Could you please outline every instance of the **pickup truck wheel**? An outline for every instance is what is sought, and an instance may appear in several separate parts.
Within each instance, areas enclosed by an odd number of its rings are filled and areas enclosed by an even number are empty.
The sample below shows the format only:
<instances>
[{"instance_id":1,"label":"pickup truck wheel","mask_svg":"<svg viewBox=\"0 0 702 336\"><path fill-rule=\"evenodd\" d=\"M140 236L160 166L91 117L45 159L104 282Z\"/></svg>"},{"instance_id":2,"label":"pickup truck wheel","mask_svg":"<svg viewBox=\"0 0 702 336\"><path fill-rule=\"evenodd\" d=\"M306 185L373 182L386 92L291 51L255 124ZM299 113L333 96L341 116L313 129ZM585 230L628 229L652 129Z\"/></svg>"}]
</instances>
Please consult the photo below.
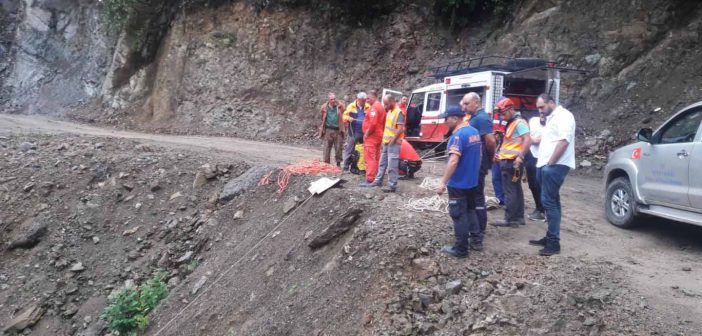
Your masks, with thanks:
<instances>
[{"instance_id":1,"label":"pickup truck wheel","mask_svg":"<svg viewBox=\"0 0 702 336\"><path fill-rule=\"evenodd\" d=\"M620 177L611 181L607 187L605 202L605 210L606 216L609 222L614 225L621 228L629 228L635 225L637 216L635 212L636 203L631 185L628 178Z\"/></svg>"}]
</instances>

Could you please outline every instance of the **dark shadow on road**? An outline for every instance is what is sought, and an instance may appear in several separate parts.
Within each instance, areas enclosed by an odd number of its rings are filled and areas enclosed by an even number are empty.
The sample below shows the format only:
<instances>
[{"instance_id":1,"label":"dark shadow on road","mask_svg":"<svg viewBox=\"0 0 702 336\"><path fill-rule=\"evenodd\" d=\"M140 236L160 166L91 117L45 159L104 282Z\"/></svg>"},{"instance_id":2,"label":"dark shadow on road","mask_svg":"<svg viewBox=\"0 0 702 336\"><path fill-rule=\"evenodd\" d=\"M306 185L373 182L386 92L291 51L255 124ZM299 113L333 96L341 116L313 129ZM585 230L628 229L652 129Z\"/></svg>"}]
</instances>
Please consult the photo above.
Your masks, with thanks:
<instances>
[{"instance_id":1,"label":"dark shadow on road","mask_svg":"<svg viewBox=\"0 0 702 336\"><path fill-rule=\"evenodd\" d=\"M702 254L702 226L700 226L653 217L643 216L635 228L631 229L632 233L644 234L650 237L656 241L665 244L678 247L691 252Z\"/></svg>"}]
</instances>

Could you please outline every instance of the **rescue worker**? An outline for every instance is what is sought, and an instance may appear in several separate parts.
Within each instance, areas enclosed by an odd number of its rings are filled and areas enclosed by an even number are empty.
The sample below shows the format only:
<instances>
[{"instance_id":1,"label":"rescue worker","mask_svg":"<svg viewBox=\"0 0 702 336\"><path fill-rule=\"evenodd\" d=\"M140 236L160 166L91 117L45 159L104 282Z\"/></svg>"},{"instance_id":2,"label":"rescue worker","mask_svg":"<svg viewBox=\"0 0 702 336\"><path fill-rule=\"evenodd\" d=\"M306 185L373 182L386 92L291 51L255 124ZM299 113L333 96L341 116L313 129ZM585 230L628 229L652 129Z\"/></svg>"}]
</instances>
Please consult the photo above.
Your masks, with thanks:
<instances>
[{"instance_id":1,"label":"rescue worker","mask_svg":"<svg viewBox=\"0 0 702 336\"><path fill-rule=\"evenodd\" d=\"M366 187L374 181L378 171L384 128L386 113L382 103L378 100L377 91L371 90L368 95L368 102L370 106L370 111L363 121L362 128L364 134L363 138L364 150L364 154L366 177L365 182L360 183L362 187Z\"/></svg>"},{"instance_id":2,"label":"rescue worker","mask_svg":"<svg viewBox=\"0 0 702 336\"><path fill-rule=\"evenodd\" d=\"M445 118L445 122L452 134L448 140L447 148L449 157L445 172L440 181L437 192L440 196L448 187L449 203L449 214L454 224L455 242L454 246L444 246L440 252L458 258L464 258L468 256L471 244L470 235L480 231L475 208L476 192L481 162L481 145L479 132L467 123L462 122L465 113L458 107L452 105L439 118Z\"/></svg>"},{"instance_id":3,"label":"rescue worker","mask_svg":"<svg viewBox=\"0 0 702 336\"><path fill-rule=\"evenodd\" d=\"M344 130L342 118L344 107L341 103L337 102L336 97L334 93L329 93L327 102L323 103L320 109L321 121L319 136L324 140L323 159L324 163L330 163L331 150L334 149L336 165L340 167L342 160L342 144L344 140Z\"/></svg>"},{"instance_id":4,"label":"rescue worker","mask_svg":"<svg viewBox=\"0 0 702 336\"><path fill-rule=\"evenodd\" d=\"M399 160L401 146L401 142L404 137L404 128L405 122L404 115L397 105L393 96L389 94L383 97L384 106L387 111L383 139L379 169L374 181L368 186L381 186L383 182L383 177L387 169L388 173L388 185L381 190L387 193L396 191L398 178Z\"/></svg>"},{"instance_id":5,"label":"rescue worker","mask_svg":"<svg viewBox=\"0 0 702 336\"><path fill-rule=\"evenodd\" d=\"M523 169L523 165L526 154L529 150L531 142L529 132L528 124L520 116L513 103L508 97L498 103L503 120L507 121L507 128L504 135L503 141L498 152L495 156L495 160L500 164L502 186L505 194L505 215L504 220L498 220L492 224L496 226L516 227L525 224L524 213L524 196L521 182Z\"/></svg>"},{"instance_id":6,"label":"rescue worker","mask_svg":"<svg viewBox=\"0 0 702 336\"><path fill-rule=\"evenodd\" d=\"M489 170L491 169L493 159L495 152L495 138L493 134L493 126L492 121L482 107L481 98L476 92L470 92L463 97L461 101L461 110L466 113L465 121L469 123L472 127L478 130L481 139L482 147L482 156L476 193L476 212L478 219L480 230L479 234L471 237L471 248L474 250L483 250L483 240L487 224L487 215L485 191L485 179Z\"/></svg>"},{"instance_id":7,"label":"rescue worker","mask_svg":"<svg viewBox=\"0 0 702 336\"><path fill-rule=\"evenodd\" d=\"M416 172L421 169L422 160L414 148L407 140L403 139L401 144L400 155L399 169L400 179L404 178L409 179L413 179Z\"/></svg>"},{"instance_id":8,"label":"rescue worker","mask_svg":"<svg viewBox=\"0 0 702 336\"><path fill-rule=\"evenodd\" d=\"M541 189L537 177L537 168L536 166L539 154L539 145L541 137L542 128L545 123L545 117L540 113L537 115L529 118L529 126L532 143L525 159L525 167L528 185L534 199L535 204L535 208L533 212L527 216L530 220L537 221L541 221L545 220L545 215L543 206L541 200Z\"/></svg>"},{"instance_id":9,"label":"rescue worker","mask_svg":"<svg viewBox=\"0 0 702 336\"><path fill-rule=\"evenodd\" d=\"M500 147L506 128L506 121L501 117L499 100L492 114L493 120L493 132L496 143L496 150ZM502 185L500 166L498 162L494 162L491 167L492 183L495 196L499 201L499 206L505 206L505 198ZM505 97L501 97L500 101L503 101Z\"/></svg>"},{"instance_id":10,"label":"rescue worker","mask_svg":"<svg viewBox=\"0 0 702 336\"><path fill-rule=\"evenodd\" d=\"M574 144L576 124L573 114L569 111L556 103L554 99L547 94L541 94L537 100L537 108L546 118L546 123L542 130L537 167L537 173L541 186L541 199L545 209L548 226L546 237L539 240L530 240L529 244L544 247L539 251L539 255L548 256L560 253L560 238L561 208L559 191L567 175L571 169L575 169L575 157Z\"/></svg>"},{"instance_id":11,"label":"rescue worker","mask_svg":"<svg viewBox=\"0 0 702 336\"><path fill-rule=\"evenodd\" d=\"M355 101L347 106L343 114L342 122L347 126L347 139L344 147L343 164L343 171L349 171L351 163L350 158L355 149L355 145L363 141L362 125L366 115L370 110L370 105L366 102L367 96L365 92L358 92L356 101Z\"/></svg>"},{"instance_id":12,"label":"rescue worker","mask_svg":"<svg viewBox=\"0 0 702 336\"><path fill-rule=\"evenodd\" d=\"M407 119L408 103L409 99L407 96L403 95L401 98L399 103L398 106L402 111L406 121Z\"/></svg>"}]
</instances>

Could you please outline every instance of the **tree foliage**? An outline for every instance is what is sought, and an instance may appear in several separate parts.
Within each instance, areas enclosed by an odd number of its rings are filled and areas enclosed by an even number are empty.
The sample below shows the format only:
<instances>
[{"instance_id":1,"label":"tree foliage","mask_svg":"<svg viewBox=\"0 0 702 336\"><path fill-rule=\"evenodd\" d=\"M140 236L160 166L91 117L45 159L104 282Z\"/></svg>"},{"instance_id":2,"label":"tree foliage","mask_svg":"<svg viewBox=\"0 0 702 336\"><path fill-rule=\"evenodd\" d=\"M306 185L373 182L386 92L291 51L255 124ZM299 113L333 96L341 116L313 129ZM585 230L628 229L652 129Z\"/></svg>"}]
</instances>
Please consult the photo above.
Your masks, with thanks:
<instances>
[{"instance_id":1,"label":"tree foliage","mask_svg":"<svg viewBox=\"0 0 702 336\"><path fill-rule=\"evenodd\" d=\"M115 31L121 31L127 24L134 12L136 0L102 0L103 10L104 16L109 27Z\"/></svg>"}]
</instances>

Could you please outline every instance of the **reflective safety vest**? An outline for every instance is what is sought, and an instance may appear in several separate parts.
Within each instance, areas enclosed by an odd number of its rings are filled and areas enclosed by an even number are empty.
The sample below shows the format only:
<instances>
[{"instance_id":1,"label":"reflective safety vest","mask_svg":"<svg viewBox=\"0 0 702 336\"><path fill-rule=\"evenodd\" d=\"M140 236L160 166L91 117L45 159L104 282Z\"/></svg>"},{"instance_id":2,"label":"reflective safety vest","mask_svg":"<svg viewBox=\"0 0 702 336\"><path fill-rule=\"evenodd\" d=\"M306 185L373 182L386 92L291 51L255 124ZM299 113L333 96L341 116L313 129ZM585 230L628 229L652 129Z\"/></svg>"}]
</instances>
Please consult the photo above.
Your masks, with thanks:
<instances>
[{"instance_id":1,"label":"reflective safety vest","mask_svg":"<svg viewBox=\"0 0 702 336\"><path fill-rule=\"evenodd\" d=\"M523 139L520 137L513 137L514 133L516 129L519 124L523 124L528 126L524 120L519 118L510 123L507 129L501 146L499 152L499 160L513 160L517 158L523 149Z\"/></svg>"},{"instance_id":2,"label":"reflective safety vest","mask_svg":"<svg viewBox=\"0 0 702 336\"><path fill-rule=\"evenodd\" d=\"M393 110L387 111L385 127L383 137L383 143L388 144L395 136L399 131L397 123L400 116L402 112L396 105ZM399 139L404 139L404 131L399 137Z\"/></svg>"}]
</instances>

